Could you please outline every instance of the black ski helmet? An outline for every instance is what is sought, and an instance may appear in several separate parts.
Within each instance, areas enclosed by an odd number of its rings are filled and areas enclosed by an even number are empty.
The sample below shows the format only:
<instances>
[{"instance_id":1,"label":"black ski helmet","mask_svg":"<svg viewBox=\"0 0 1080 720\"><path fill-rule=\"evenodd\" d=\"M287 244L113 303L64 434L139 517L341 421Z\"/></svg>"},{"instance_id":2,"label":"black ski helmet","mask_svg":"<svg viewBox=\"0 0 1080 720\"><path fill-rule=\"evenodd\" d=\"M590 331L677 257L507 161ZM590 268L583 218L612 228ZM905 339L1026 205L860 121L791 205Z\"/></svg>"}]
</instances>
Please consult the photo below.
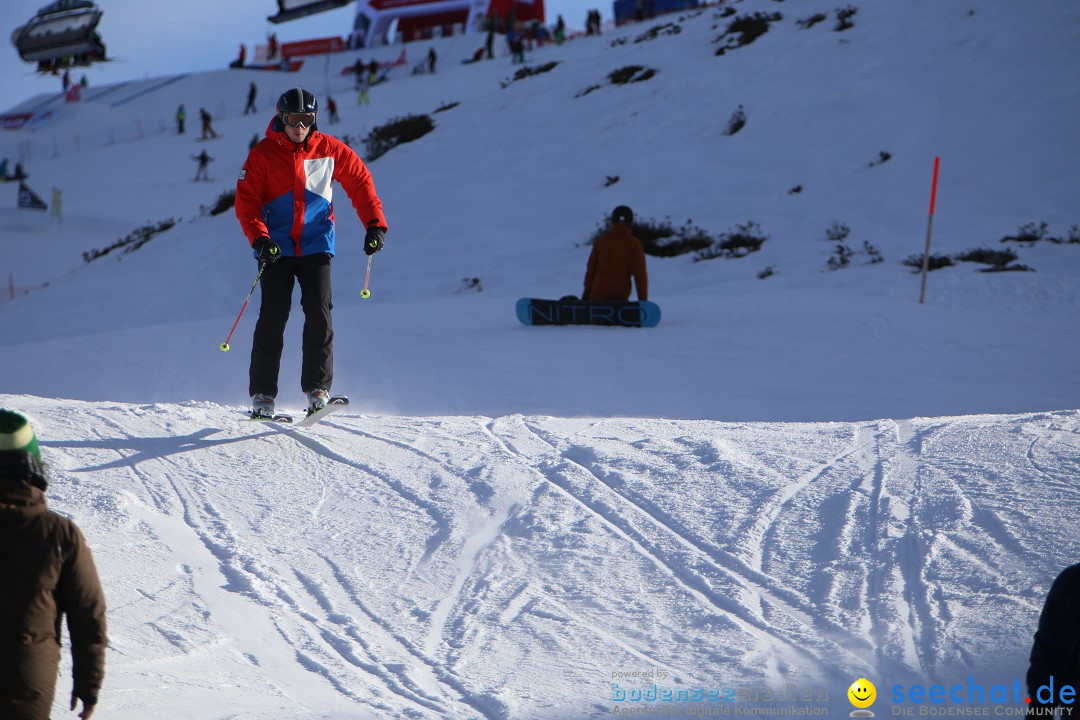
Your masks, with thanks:
<instances>
[{"instance_id":1,"label":"black ski helmet","mask_svg":"<svg viewBox=\"0 0 1080 720\"><path fill-rule=\"evenodd\" d=\"M620 205L615 208L612 213L611 218L611 223L625 223L632 226L633 220L633 213L630 207L624 205Z\"/></svg>"},{"instance_id":2,"label":"black ski helmet","mask_svg":"<svg viewBox=\"0 0 1080 720\"><path fill-rule=\"evenodd\" d=\"M317 122L318 104L314 95L308 91L299 87L296 87L285 92L280 96L277 102L278 119L284 126L284 115L290 113L312 113L316 115L316 122L311 126L311 130L317 130Z\"/></svg>"}]
</instances>

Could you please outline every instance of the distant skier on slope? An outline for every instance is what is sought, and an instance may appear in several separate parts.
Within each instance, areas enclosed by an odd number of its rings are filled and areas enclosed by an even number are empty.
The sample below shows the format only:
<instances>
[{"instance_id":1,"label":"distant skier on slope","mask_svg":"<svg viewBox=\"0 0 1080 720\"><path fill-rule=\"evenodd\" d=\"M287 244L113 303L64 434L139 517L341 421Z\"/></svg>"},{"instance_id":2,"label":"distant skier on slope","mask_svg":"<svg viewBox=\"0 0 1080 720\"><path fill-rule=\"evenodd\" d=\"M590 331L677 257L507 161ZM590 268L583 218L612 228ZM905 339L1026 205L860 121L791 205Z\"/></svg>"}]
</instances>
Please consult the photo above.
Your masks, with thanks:
<instances>
[{"instance_id":1,"label":"distant skier on slope","mask_svg":"<svg viewBox=\"0 0 1080 720\"><path fill-rule=\"evenodd\" d=\"M369 92L373 75L365 72L358 79L356 85L358 90L357 101L357 105L366 104L370 104Z\"/></svg>"},{"instance_id":2,"label":"distant skier on slope","mask_svg":"<svg viewBox=\"0 0 1080 720\"><path fill-rule=\"evenodd\" d=\"M333 350L331 260L335 253L335 222L331 202L334 179L342 185L366 230L363 249L368 256L381 251L388 226L369 171L354 151L341 141L317 131L318 102L311 92L295 87L282 94L277 103L277 113L268 126L265 138L251 150L237 181L234 211L263 271L260 314L254 332L248 385L254 419L273 417L284 332L289 315L294 284L298 279L305 318L302 353L301 390L306 394L309 413L326 406L333 379Z\"/></svg>"},{"instance_id":3,"label":"distant skier on slope","mask_svg":"<svg viewBox=\"0 0 1080 720\"><path fill-rule=\"evenodd\" d=\"M212 127L212 115L204 108L200 108L199 112L201 121L202 132L201 139L206 140L209 136L215 139L217 138L217 134Z\"/></svg>"},{"instance_id":4,"label":"distant skier on slope","mask_svg":"<svg viewBox=\"0 0 1080 720\"><path fill-rule=\"evenodd\" d=\"M201 179L209 182L210 180L208 173L208 163L213 161L215 158L210 157L205 149L203 149L200 154L191 157L198 162L197 172L194 179L197 183Z\"/></svg>"},{"instance_id":5,"label":"distant skier on slope","mask_svg":"<svg viewBox=\"0 0 1080 720\"><path fill-rule=\"evenodd\" d=\"M250 114L256 114L255 100L257 96L258 89L255 82L251 80L249 87L246 106L243 112L244 115Z\"/></svg>"}]
</instances>

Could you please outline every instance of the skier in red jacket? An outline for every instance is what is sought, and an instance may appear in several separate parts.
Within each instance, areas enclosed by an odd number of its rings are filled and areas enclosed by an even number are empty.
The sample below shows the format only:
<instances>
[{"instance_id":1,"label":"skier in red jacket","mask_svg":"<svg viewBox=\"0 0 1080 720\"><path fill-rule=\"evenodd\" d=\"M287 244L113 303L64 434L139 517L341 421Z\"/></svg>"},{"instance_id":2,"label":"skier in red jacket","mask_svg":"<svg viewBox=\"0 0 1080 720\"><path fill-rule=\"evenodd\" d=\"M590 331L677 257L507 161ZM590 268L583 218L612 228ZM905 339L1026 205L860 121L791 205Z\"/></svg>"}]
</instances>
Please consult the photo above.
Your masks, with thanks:
<instances>
[{"instance_id":1,"label":"skier in red jacket","mask_svg":"<svg viewBox=\"0 0 1080 720\"><path fill-rule=\"evenodd\" d=\"M249 378L253 418L273 417L285 326L290 312L294 281L299 281L304 319L301 388L307 397L309 413L326 405L333 378L333 350L331 260L335 253L335 225L332 201L332 180L341 183L366 231L364 250L369 256L382 250L388 226L369 171L354 151L341 141L317 131L318 102L311 92L295 87L282 94L277 103L277 112L266 132L266 137L251 150L237 181L234 211L263 271L260 314L254 332Z\"/></svg>"}]
</instances>

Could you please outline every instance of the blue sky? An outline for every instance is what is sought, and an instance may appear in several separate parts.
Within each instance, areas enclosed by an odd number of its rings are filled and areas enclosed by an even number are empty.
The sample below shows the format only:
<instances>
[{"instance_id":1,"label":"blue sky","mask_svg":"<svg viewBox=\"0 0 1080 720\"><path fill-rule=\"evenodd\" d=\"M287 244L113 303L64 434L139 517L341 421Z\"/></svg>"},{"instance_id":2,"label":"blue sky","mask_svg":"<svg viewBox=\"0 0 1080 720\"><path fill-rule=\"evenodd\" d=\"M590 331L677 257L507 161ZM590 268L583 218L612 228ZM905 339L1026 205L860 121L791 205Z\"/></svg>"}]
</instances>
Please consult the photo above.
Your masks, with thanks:
<instances>
[{"instance_id":1,"label":"blue sky","mask_svg":"<svg viewBox=\"0 0 1080 720\"><path fill-rule=\"evenodd\" d=\"M351 30L356 4L278 26L266 22L265 18L277 11L274 0L237 0L226 3L201 0L153 3L152 17L147 17L147 3L142 0L96 0L105 13L98 29L114 62L75 71L76 80L85 72L93 85L145 77L223 68L237 56L240 42L246 44L250 56L256 43L264 42L269 32L274 29L283 41L336 35L344 36ZM10 40L12 32L47 4L47 0L8 0L0 21L0 36L6 39L4 50L0 54L0 74L4 79L4 100L0 102L0 111L6 110L35 94L60 90L60 79L38 75L33 65L22 62ZM560 12L572 29L582 27L587 8L598 6L593 0L547 0L546 7L548 21L552 23ZM599 4L603 17L611 17L611 5L605 2Z\"/></svg>"}]
</instances>

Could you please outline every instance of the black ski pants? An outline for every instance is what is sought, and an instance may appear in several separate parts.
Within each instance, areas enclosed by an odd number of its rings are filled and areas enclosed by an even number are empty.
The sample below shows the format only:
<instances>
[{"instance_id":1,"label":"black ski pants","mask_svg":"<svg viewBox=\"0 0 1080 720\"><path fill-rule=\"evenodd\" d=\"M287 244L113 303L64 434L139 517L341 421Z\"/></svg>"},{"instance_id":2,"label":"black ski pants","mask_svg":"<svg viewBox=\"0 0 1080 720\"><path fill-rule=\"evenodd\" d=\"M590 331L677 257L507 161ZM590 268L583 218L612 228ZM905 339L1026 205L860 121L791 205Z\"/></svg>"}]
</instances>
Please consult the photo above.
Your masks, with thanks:
<instances>
[{"instance_id":1,"label":"black ski pants","mask_svg":"<svg viewBox=\"0 0 1080 720\"><path fill-rule=\"evenodd\" d=\"M254 333L249 376L249 395L265 394L275 398L278 393L278 377L284 342L284 333L291 309L294 281L299 281L302 308L305 316L302 344L301 390L306 393L316 389L330 390L333 374L333 330L332 323L331 256L325 253L299 257L283 257L267 266L261 279L261 307Z\"/></svg>"}]
</instances>

